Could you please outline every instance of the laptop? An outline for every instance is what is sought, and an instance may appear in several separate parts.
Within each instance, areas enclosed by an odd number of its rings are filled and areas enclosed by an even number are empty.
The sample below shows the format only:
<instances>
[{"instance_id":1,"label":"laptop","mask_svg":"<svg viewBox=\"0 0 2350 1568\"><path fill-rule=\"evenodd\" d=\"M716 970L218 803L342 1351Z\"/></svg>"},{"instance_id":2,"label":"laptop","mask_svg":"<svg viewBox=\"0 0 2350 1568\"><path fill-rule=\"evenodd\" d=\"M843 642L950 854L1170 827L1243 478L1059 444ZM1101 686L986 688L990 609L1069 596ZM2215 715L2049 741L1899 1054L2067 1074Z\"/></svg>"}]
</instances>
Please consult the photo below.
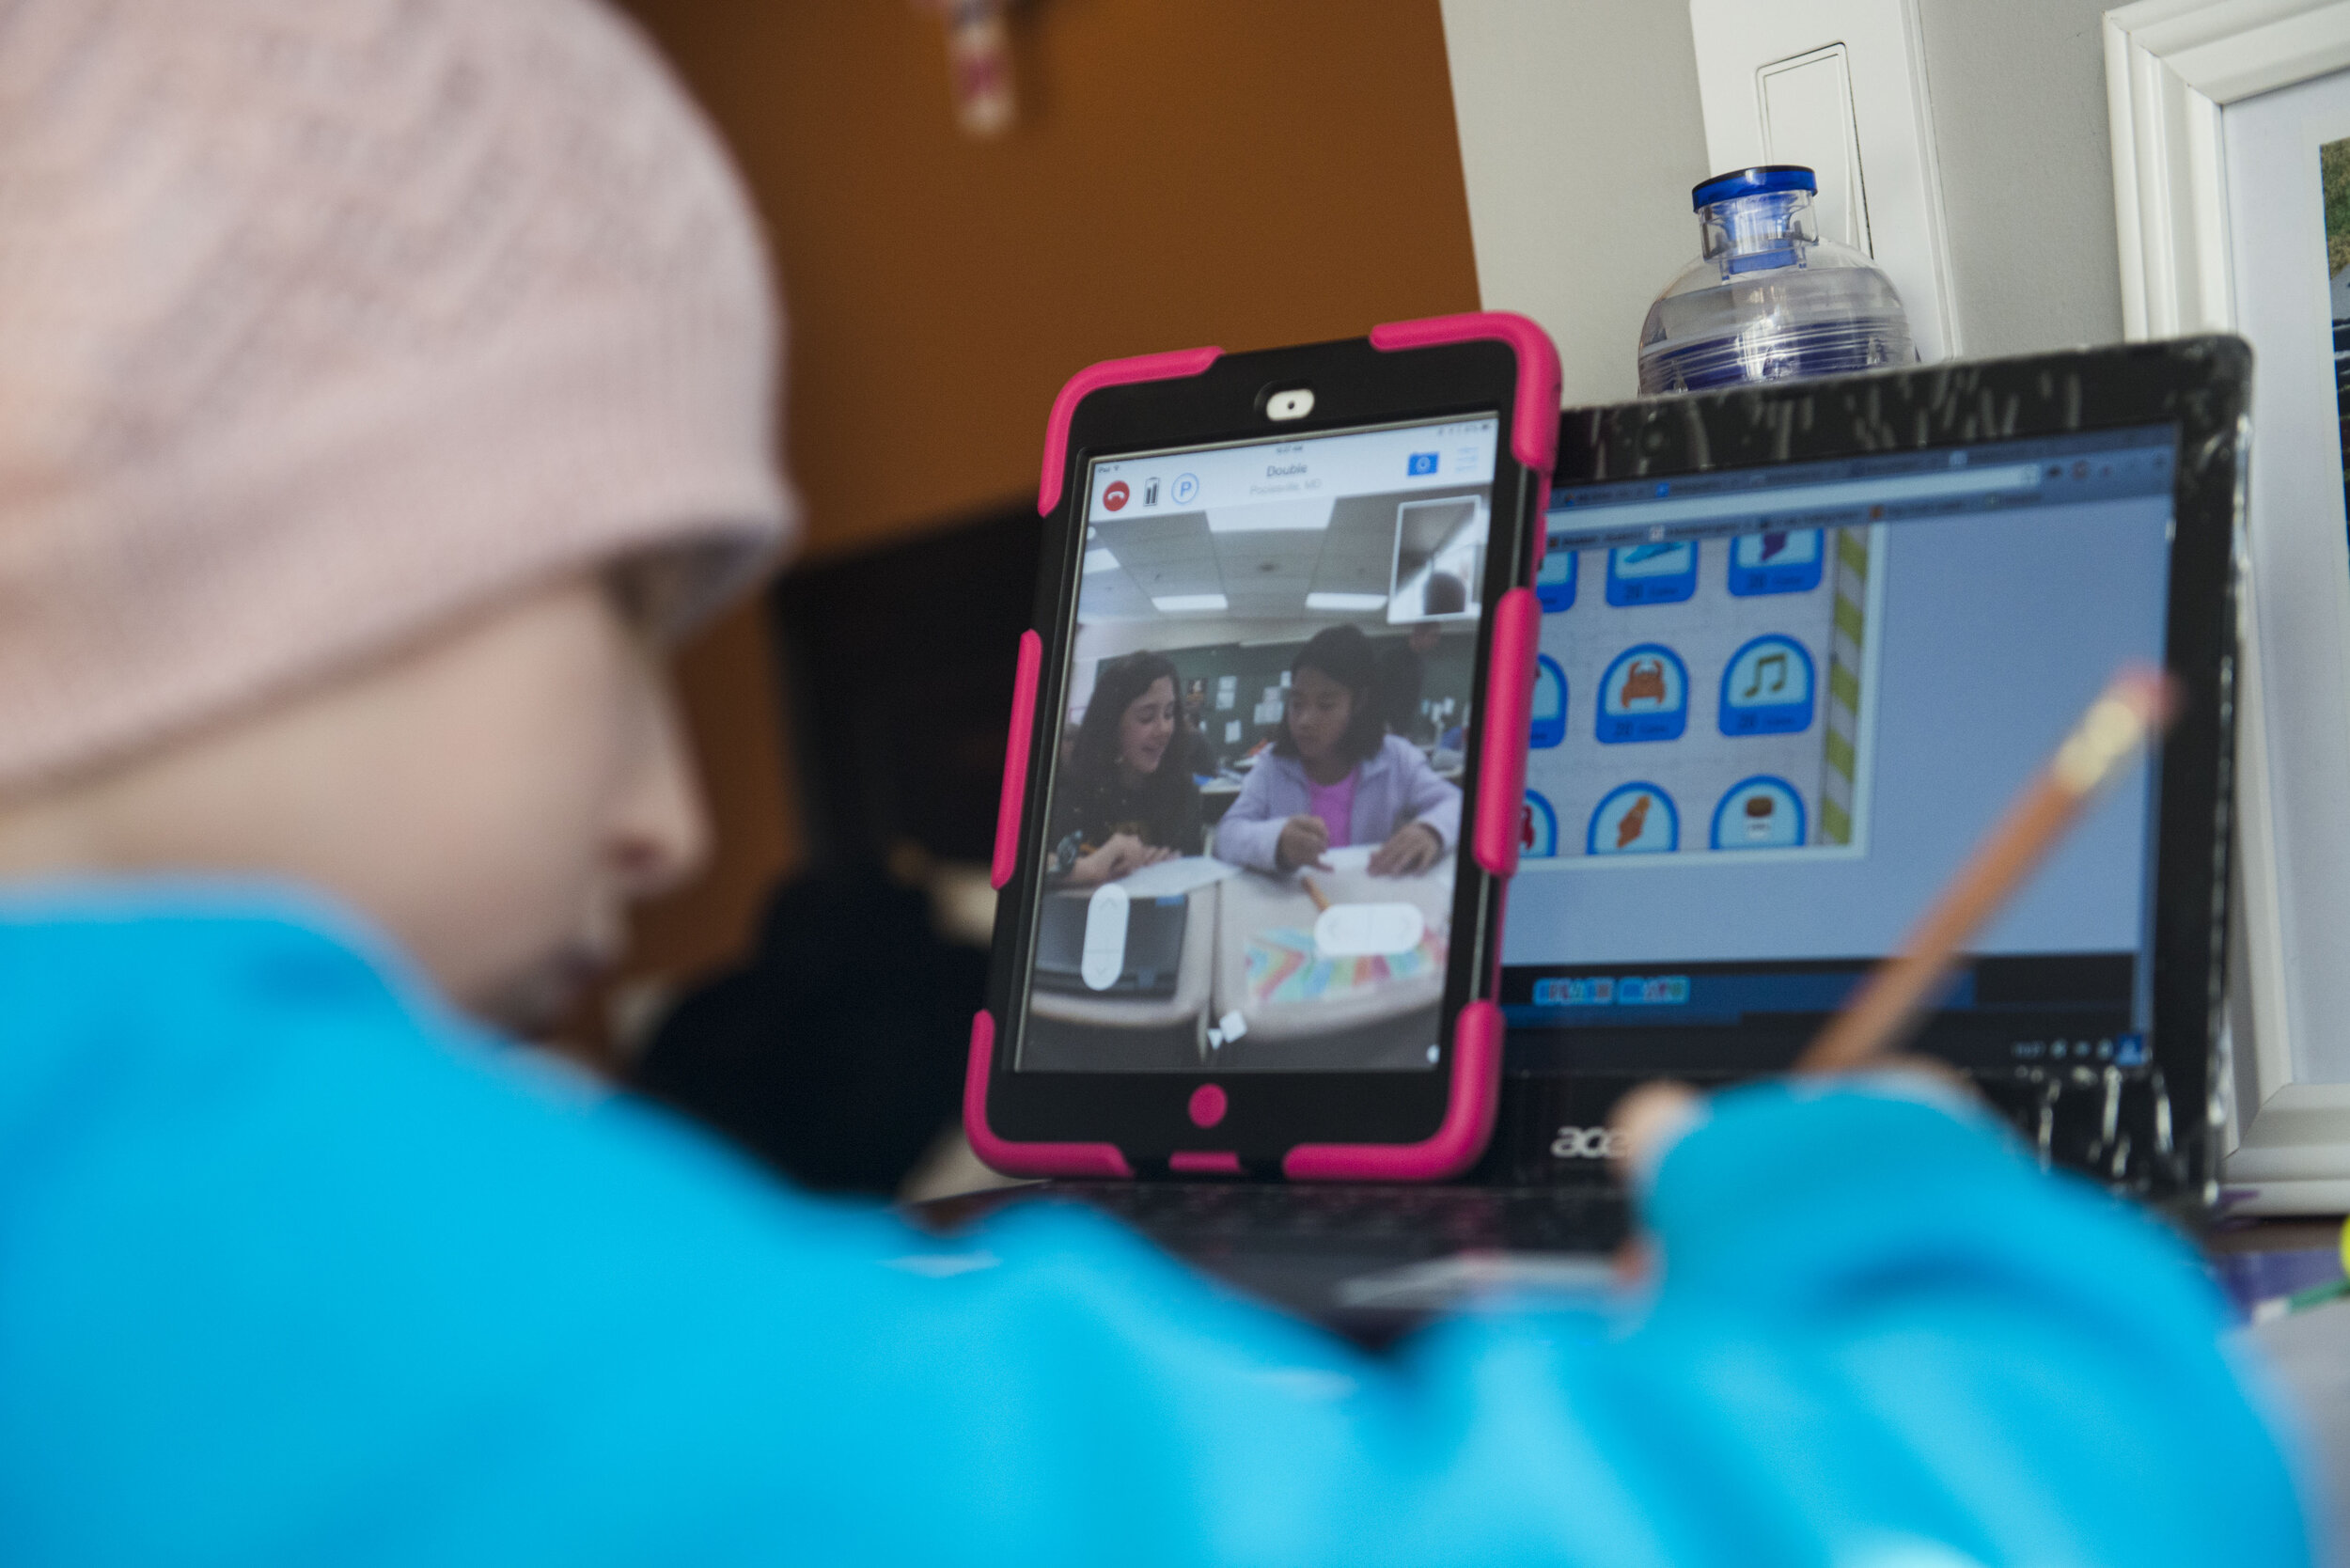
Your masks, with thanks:
<instances>
[{"instance_id":1,"label":"laptop","mask_svg":"<svg viewBox=\"0 0 2350 1568\"><path fill-rule=\"evenodd\" d=\"M1607 1114L1623 1091L1654 1076L1716 1086L1784 1069L1902 934L2121 665L2163 663L2185 685L2188 706L2164 744L2104 799L1971 950L1911 1047L1958 1067L2047 1160L2153 1202L2195 1211L2215 1196L2211 1131L2220 1015L2241 437L2250 356L2235 339L2196 339L1757 387L1566 412L1538 592L1543 612L1519 870L1505 928L1501 985L1509 1030L1498 1131L1472 1182L1436 1189L1048 1183L1042 1190L1116 1213L1246 1289L1373 1343L1495 1286L1588 1286L1628 1223L1608 1174ZM941 1220L1032 1194L946 1205Z\"/></svg>"},{"instance_id":2,"label":"laptop","mask_svg":"<svg viewBox=\"0 0 2350 1568\"><path fill-rule=\"evenodd\" d=\"M1041 916L1035 984L1042 989L1079 996L1163 998L1173 996L1187 928L1188 900L1181 896L1138 900L1130 910L1121 958L1116 974L1087 976L1084 951L1089 896L1085 892L1064 891L1046 896Z\"/></svg>"}]
</instances>

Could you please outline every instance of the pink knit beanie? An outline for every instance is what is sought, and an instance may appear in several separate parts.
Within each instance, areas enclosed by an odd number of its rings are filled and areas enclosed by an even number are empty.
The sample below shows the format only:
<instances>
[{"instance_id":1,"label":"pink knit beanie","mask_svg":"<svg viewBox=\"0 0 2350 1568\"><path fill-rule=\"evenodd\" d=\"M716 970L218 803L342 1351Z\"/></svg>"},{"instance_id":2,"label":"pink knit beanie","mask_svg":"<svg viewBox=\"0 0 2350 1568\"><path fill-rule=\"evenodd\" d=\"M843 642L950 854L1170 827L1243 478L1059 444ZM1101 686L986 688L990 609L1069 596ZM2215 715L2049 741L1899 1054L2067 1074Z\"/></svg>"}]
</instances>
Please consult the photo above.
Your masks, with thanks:
<instances>
[{"instance_id":1,"label":"pink knit beanie","mask_svg":"<svg viewBox=\"0 0 2350 1568\"><path fill-rule=\"evenodd\" d=\"M98 764L414 640L464 611L619 557L664 553L679 563L676 630L695 623L752 583L784 541L794 511L773 462L777 327L748 207L711 133L634 31L593 0L0 0L0 793Z\"/></svg>"}]
</instances>

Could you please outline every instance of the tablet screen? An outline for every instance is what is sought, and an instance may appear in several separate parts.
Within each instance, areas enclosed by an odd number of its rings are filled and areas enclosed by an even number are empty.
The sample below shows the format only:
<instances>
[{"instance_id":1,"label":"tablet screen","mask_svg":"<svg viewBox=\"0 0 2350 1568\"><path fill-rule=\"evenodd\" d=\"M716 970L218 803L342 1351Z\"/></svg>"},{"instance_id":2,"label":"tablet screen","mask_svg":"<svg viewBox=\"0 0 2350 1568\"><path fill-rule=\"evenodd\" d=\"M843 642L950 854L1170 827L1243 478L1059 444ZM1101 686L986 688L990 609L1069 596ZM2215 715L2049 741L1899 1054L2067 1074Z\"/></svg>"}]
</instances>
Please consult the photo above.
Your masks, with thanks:
<instances>
[{"instance_id":1,"label":"tablet screen","mask_svg":"<svg viewBox=\"0 0 2350 1568\"><path fill-rule=\"evenodd\" d=\"M1499 421L1486 416L1122 456L1092 463L1086 477L1083 572L1046 800L1044 872L1018 1070L1074 1072L1425 1071L1437 1064L1463 790Z\"/></svg>"},{"instance_id":2,"label":"tablet screen","mask_svg":"<svg viewBox=\"0 0 2350 1568\"><path fill-rule=\"evenodd\" d=\"M1544 609L1521 866L1503 938L1513 1069L1622 1073L1746 1072L1783 1065L1913 921L2120 665L2163 662L2176 436L2165 426L1577 487L1554 495L1540 596ZM1978 942L1920 1043L1968 1067L2077 1062L2130 1068L2146 1062L2156 839L2155 769L2142 763L2108 795Z\"/></svg>"}]
</instances>

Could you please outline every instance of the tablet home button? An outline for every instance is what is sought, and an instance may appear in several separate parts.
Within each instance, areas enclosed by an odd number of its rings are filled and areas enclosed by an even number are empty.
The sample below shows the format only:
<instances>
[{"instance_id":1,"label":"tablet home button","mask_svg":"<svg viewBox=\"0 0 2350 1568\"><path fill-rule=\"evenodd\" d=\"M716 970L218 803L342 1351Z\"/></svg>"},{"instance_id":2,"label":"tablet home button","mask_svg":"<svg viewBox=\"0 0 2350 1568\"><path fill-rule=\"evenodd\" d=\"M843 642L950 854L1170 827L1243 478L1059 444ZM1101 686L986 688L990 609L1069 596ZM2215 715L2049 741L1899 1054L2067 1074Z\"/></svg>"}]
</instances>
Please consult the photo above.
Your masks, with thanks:
<instances>
[{"instance_id":1,"label":"tablet home button","mask_svg":"<svg viewBox=\"0 0 2350 1568\"><path fill-rule=\"evenodd\" d=\"M1195 1090L1188 1103L1188 1115L1195 1125L1203 1128L1214 1127L1222 1121L1228 1110L1228 1099L1224 1090L1214 1084L1203 1084Z\"/></svg>"}]
</instances>

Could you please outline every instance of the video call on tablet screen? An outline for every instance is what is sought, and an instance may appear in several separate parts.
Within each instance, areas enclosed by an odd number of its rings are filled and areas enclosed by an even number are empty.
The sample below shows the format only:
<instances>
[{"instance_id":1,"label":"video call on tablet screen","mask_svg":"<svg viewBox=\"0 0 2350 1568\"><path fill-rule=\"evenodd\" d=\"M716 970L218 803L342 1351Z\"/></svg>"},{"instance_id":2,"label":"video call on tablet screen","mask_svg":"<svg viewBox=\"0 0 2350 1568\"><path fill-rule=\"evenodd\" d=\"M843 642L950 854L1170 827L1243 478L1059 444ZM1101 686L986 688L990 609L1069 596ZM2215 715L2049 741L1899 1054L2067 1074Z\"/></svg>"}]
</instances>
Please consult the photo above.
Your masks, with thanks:
<instances>
[{"instance_id":1,"label":"video call on tablet screen","mask_svg":"<svg viewBox=\"0 0 2350 1568\"><path fill-rule=\"evenodd\" d=\"M2175 437L2166 426L1574 488L1554 495L1539 593L1544 612L1520 865L1504 935L1504 995L1513 1071L1743 1072L1779 1066L1907 928L2121 664L2163 660ZM2156 771L2141 763L2101 805L1976 946L1920 1043L1963 1065L2144 1064L2150 1004Z\"/></svg>"},{"instance_id":2,"label":"video call on tablet screen","mask_svg":"<svg viewBox=\"0 0 2350 1568\"><path fill-rule=\"evenodd\" d=\"M1438 1064L1470 707L1498 425L1491 416L1100 460L1088 472L1083 572L1046 806L1045 870L1018 1070L1069 1072L1424 1071Z\"/></svg>"}]
</instances>

